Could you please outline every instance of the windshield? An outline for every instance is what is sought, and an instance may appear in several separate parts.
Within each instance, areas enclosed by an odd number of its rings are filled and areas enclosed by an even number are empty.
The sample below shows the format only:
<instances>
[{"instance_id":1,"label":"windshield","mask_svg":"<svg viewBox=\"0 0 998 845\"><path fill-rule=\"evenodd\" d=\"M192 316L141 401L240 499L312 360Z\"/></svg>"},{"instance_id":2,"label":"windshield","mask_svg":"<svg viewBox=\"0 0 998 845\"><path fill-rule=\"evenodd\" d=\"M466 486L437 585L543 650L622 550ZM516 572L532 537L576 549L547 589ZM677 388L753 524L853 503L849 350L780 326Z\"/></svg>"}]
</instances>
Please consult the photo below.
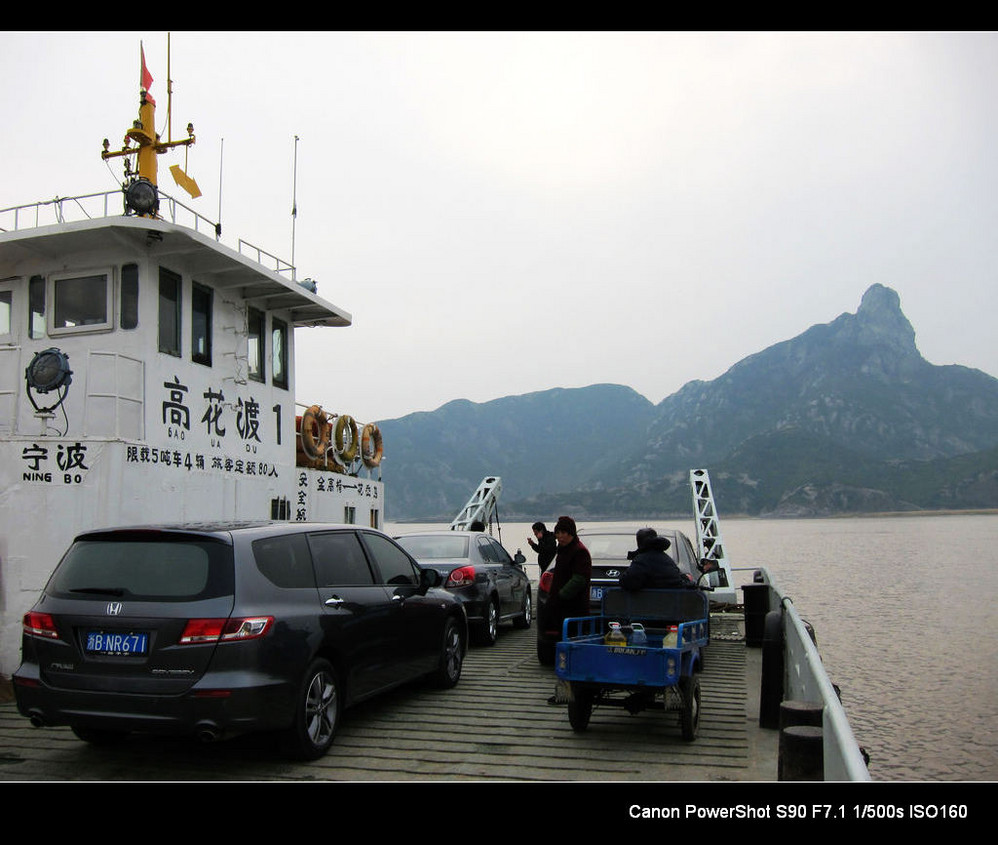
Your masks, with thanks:
<instances>
[{"instance_id":1,"label":"windshield","mask_svg":"<svg viewBox=\"0 0 998 845\"><path fill-rule=\"evenodd\" d=\"M123 534L121 538L93 539L76 541L64 557L46 589L49 594L64 597L108 596L125 597L132 600L185 601L231 594L233 589L232 549L228 545L198 537L155 535L145 538Z\"/></svg>"},{"instance_id":2,"label":"windshield","mask_svg":"<svg viewBox=\"0 0 998 845\"><path fill-rule=\"evenodd\" d=\"M415 558L419 560L448 559L461 559L468 558L469 554L468 537L456 534L452 536L447 535L405 536L397 538L397 542Z\"/></svg>"}]
</instances>

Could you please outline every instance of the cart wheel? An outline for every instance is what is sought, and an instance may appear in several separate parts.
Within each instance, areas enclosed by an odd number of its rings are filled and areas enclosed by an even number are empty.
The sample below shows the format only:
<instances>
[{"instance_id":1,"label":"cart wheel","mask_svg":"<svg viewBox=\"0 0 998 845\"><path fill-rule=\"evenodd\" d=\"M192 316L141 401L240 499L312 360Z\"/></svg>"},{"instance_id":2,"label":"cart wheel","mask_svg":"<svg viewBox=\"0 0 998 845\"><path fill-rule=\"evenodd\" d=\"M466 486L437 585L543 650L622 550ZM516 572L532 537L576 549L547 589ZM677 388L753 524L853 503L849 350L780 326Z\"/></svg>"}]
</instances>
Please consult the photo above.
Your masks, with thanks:
<instances>
[{"instance_id":1,"label":"cart wheel","mask_svg":"<svg viewBox=\"0 0 998 845\"><path fill-rule=\"evenodd\" d=\"M699 725L701 698L701 692L699 675L680 677L679 686L683 704L680 719L683 740L692 741L696 739L699 731Z\"/></svg>"},{"instance_id":2,"label":"cart wheel","mask_svg":"<svg viewBox=\"0 0 998 845\"><path fill-rule=\"evenodd\" d=\"M582 732L586 730L592 713L594 702L594 694L592 690L573 687L573 693L572 700L568 702L568 711L570 723L575 732Z\"/></svg>"}]
</instances>

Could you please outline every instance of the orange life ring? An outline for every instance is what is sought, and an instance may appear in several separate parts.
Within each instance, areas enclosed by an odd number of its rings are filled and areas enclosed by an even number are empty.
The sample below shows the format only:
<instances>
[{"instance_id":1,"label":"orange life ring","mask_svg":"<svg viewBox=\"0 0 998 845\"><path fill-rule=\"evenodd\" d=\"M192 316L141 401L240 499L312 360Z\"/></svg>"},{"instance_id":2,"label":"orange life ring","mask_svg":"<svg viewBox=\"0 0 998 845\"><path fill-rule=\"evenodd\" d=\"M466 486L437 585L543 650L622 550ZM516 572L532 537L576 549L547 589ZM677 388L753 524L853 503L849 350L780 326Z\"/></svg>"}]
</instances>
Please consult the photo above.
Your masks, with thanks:
<instances>
[{"instance_id":1,"label":"orange life ring","mask_svg":"<svg viewBox=\"0 0 998 845\"><path fill-rule=\"evenodd\" d=\"M319 406L313 405L307 409L302 416L300 432L302 445L306 455L314 461L324 457L330 442L330 435L327 415ZM318 432L318 442L316 438L316 432Z\"/></svg>"},{"instance_id":2,"label":"orange life ring","mask_svg":"<svg viewBox=\"0 0 998 845\"><path fill-rule=\"evenodd\" d=\"M364 426L362 433L362 439L361 452L363 461L366 467L373 468L379 465L383 456L383 437L377 425L370 422Z\"/></svg>"}]
</instances>

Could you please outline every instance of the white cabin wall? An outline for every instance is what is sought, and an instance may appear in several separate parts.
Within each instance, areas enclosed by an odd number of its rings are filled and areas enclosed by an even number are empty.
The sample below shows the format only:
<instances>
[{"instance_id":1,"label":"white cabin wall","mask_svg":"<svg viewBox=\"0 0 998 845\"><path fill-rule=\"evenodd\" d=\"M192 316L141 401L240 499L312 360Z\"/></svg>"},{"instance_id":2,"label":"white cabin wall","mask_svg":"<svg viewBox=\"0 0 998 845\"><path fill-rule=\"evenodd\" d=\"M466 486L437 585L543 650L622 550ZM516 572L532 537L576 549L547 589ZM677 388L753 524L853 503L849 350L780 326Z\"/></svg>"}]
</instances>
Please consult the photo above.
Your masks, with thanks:
<instances>
[{"instance_id":1,"label":"white cabin wall","mask_svg":"<svg viewBox=\"0 0 998 845\"><path fill-rule=\"evenodd\" d=\"M385 491L379 480L295 467L295 332L290 313L269 311L264 347L266 382L247 377L247 303L236 288L215 287L212 276L200 274L160 242L137 248L123 238L118 249L73 253L47 254L44 248L28 251L16 263L0 250L0 283L13 291L12 332L0 342L0 674L9 676L19 663L22 615L29 610L75 535L89 529L129 525L271 518L271 500L286 500L289 520L344 522L346 506L353 508L355 524L369 526L371 508L378 510L378 527L382 527ZM31 276L110 268L112 283L112 329L28 338L28 287ZM68 355L73 375L64 403L47 422L39 419L26 394L24 373L34 354L54 346ZM159 266L182 276L181 355L159 353ZM191 294L194 281L214 289L212 367L191 361ZM121 266L132 262L139 266L138 326L120 329ZM274 315L288 324L288 389L272 385L273 361L269 331ZM350 413L336 406L334 396L301 397L306 404L322 404L329 412ZM203 395L208 391L225 396L213 406ZM253 428L246 411L251 402L258 406ZM35 396L41 406L52 404L55 395Z\"/></svg>"}]
</instances>

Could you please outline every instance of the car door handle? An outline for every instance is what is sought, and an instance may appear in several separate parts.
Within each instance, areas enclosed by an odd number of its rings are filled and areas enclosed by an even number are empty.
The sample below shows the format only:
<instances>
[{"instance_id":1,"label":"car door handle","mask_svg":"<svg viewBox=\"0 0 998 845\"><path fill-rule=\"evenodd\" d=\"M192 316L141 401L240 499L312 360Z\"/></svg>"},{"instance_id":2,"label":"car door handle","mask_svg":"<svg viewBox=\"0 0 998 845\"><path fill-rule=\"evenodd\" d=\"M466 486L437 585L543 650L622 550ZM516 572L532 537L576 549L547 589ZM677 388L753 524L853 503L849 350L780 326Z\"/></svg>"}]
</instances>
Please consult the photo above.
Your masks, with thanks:
<instances>
[{"instance_id":1,"label":"car door handle","mask_svg":"<svg viewBox=\"0 0 998 845\"><path fill-rule=\"evenodd\" d=\"M337 608L342 606L345 604L345 600L336 595L334 595L329 598L325 600L324 605L331 608Z\"/></svg>"}]
</instances>

